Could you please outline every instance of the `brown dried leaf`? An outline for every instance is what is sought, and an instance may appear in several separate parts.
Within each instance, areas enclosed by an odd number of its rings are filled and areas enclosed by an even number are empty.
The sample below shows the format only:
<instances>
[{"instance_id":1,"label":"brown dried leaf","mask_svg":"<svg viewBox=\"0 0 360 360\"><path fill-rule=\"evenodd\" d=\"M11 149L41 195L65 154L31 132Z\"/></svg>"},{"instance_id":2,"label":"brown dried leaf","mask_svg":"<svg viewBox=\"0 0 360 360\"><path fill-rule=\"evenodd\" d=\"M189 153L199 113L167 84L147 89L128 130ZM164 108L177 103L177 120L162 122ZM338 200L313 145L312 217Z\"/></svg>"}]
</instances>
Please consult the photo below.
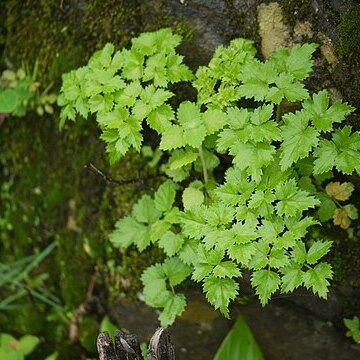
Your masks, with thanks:
<instances>
[{"instance_id":1,"label":"brown dried leaf","mask_svg":"<svg viewBox=\"0 0 360 360\"><path fill-rule=\"evenodd\" d=\"M347 209L343 208L341 208L335 210L333 218L333 221L335 225L339 225L341 228L346 229L350 227L351 221L348 215L349 215Z\"/></svg>"},{"instance_id":2,"label":"brown dried leaf","mask_svg":"<svg viewBox=\"0 0 360 360\"><path fill-rule=\"evenodd\" d=\"M340 201L344 201L348 200L351 195L352 191L353 193L354 188L353 184L349 182L345 182L341 184L339 183L341 182L330 182L326 187L325 189L327 194L333 198Z\"/></svg>"}]
</instances>

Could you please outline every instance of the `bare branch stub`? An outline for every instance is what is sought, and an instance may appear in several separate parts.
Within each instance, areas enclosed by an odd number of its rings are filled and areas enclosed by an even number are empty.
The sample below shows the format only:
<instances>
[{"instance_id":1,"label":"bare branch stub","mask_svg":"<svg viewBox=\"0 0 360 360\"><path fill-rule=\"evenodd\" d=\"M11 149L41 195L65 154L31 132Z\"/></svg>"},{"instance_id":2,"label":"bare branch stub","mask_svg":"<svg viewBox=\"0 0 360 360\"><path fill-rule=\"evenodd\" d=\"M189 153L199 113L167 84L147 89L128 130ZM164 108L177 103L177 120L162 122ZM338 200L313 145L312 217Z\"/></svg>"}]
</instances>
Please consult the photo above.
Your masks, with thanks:
<instances>
[{"instance_id":1,"label":"bare branch stub","mask_svg":"<svg viewBox=\"0 0 360 360\"><path fill-rule=\"evenodd\" d=\"M97 347L99 356L99 360L143 360L141 352L140 344L136 335L131 335L123 334L120 330L116 330L115 335L115 346L107 331L99 334L97 341Z\"/></svg>"},{"instance_id":2,"label":"bare branch stub","mask_svg":"<svg viewBox=\"0 0 360 360\"><path fill-rule=\"evenodd\" d=\"M136 188L145 188L147 187L146 183L149 179L163 177L164 173L151 174L147 174L142 177L140 177L139 173L136 177L132 178L119 180L120 179L115 179L110 176L102 170L97 167L92 163L91 162L87 164L83 167L85 168L97 175L101 177L105 182L115 184L113 185L122 186L132 185Z\"/></svg>"},{"instance_id":3,"label":"bare branch stub","mask_svg":"<svg viewBox=\"0 0 360 360\"><path fill-rule=\"evenodd\" d=\"M115 351L117 355L117 359L122 360L143 360L140 345L138 339L136 335L129 334L124 334L120 331L116 329L115 336Z\"/></svg>"},{"instance_id":4,"label":"bare branch stub","mask_svg":"<svg viewBox=\"0 0 360 360\"><path fill-rule=\"evenodd\" d=\"M97 347L99 355L99 360L143 360L140 345L136 335L122 333L120 330L116 330L114 338L115 338L115 345L106 331L99 334L97 341ZM175 348L171 342L168 330L164 328L158 328L150 340L148 351L148 360L175 360Z\"/></svg>"},{"instance_id":5,"label":"bare branch stub","mask_svg":"<svg viewBox=\"0 0 360 360\"><path fill-rule=\"evenodd\" d=\"M167 329L163 328L158 328L151 339L149 345L148 352L148 356L149 360L175 360L175 347L171 342L169 333Z\"/></svg>"},{"instance_id":6,"label":"bare branch stub","mask_svg":"<svg viewBox=\"0 0 360 360\"><path fill-rule=\"evenodd\" d=\"M97 348L99 356L99 360L116 360L118 359L115 353L115 351L113 343L108 333L109 332L103 332L99 334L97 341Z\"/></svg>"}]
</instances>

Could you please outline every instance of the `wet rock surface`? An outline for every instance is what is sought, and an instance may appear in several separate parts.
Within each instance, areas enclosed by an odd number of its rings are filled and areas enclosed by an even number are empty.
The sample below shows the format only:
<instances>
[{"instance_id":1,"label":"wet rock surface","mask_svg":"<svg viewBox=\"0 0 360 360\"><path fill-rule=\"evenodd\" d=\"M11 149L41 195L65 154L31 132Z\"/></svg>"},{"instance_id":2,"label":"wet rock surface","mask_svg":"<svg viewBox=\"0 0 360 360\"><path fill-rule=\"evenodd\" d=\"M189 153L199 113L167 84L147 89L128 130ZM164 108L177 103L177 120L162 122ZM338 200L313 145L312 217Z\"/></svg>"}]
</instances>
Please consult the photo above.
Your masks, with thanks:
<instances>
[{"instance_id":1,"label":"wet rock surface","mask_svg":"<svg viewBox=\"0 0 360 360\"><path fill-rule=\"evenodd\" d=\"M345 332L342 332L335 328L330 322L320 319L310 311L287 300L279 299L274 301L264 309L255 303L240 307L240 311L245 317L257 340L263 352L265 359L270 360L286 359L289 360L354 360L360 358L360 347L349 339L345 337Z\"/></svg>"},{"instance_id":2,"label":"wet rock surface","mask_svg":"<svg viewBox=\"0 0 360 360\"><path fill-rule=\"evenodd\" d=\"M203 295L199 292L188 294L188 305L184 313L170 329L170 336L176 350L176 360L183 360L189 359L206 360L212 359L223 339L231 327L231 321L226 320L222 315L214 311L212 307L204 301ZM140 342L148 341L156 329L159 325L157 320L158 314L155 310L147 306L141 301L136 302L123 299L110 308L110 312L113 319L122 331L138 334Z\"/></svg>"},{"instance_id":3,"label":"wet rock surface","mask_svg":"<svg viewBox=\"0 0 360 360\"><path fill-rule=\"evenodd\" d=\"M356 345L351 339L345 337L345 329L339 329L326 317L322 318L299 302L298 305L293 299L312 298L316 302L315 297L305 293L286 298L275 298L266 308L262 308L255 298L244 305L234 304L232 315L232 320L227 320L207 303L201 292L187 292L188 304L185 312L170 329L171 338L176 348L176 359L181 360L205 360L212 359L225 336L236 318L236 314L241 313L246 319L263 353L265 360L277 360L281 359L292 360L354 360L360 358L360 346ZM148 307L141 302L135 302L123 299L111 308L112 318L122 330L126 330L139 336L141 341L148 341L158 325L156 311ZM326 310L331 313L331 305L319 299L326 315ZM318 308L320 304L316 304L314 309Z\"/></svg>"},{"instance_id":4,"label":"wet rock surface","mask_svg":"<svg viewBox=\"0 0 360 360\"><path fill-rule=\"evenodd\" d=\"M183 52L186 53L186 61L192 66L207 64L217 46L226 44L232 39L240 36L254 38L256 35L256 0L240 0L226 1L210 0L206 1L200 0L177 0L163 1L144 1L140 7L143 24L151 30L157 29L157 25L153 20L166 17L172 23L182 23L191 30L191 41L185 44L182 48Z\"/></svg>"}]
</instances>

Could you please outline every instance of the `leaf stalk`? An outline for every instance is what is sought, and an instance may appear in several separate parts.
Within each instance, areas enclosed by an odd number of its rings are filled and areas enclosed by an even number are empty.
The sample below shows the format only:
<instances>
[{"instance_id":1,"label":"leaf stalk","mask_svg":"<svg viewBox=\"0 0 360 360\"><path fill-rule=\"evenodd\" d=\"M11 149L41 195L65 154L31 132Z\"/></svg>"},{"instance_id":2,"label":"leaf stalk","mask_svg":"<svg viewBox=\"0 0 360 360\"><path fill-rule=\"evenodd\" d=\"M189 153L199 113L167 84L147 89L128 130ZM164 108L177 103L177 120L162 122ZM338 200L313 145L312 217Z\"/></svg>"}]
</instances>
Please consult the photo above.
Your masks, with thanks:
<instances>
[{"instance_id":1,"label":"leaf stalk","mask_svg":"<svg viewBox=\"0 0 360 360\"><path fill-rule=\"evenodd\" d=\"M205 184L207 183L208 179L208 175L207 171L205 158L204 155L202 146L200 146L199 149L199 154L202 166L203 174L203 176Z\"/></svg>"}]
</instances>

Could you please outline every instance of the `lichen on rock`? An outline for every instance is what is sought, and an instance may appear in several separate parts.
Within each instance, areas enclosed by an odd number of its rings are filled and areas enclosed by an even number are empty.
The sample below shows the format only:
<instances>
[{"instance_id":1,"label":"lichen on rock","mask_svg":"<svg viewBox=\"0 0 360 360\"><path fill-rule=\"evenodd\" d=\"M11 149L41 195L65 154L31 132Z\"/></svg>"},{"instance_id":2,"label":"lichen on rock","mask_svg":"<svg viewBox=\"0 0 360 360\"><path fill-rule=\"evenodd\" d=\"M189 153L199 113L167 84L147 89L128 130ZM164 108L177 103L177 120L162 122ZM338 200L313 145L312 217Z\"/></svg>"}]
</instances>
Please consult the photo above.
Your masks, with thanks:
<instances>
[{"instance_id":1,"label":"lichen on rock","mask_svg":"<svg viewBox=\"0 0 360 360\"><path fill-rule=\"evenodd\" d=\"M257 9L258 13L258 17L259 33L261 37L261 51L265 59L269 58L274 50L281 45L285 45L288 43L290 36L290 28L285 22L283 13L279 3L275 2L271 2L273 3L259 5Z\"/></svg>"}]
</instances>

